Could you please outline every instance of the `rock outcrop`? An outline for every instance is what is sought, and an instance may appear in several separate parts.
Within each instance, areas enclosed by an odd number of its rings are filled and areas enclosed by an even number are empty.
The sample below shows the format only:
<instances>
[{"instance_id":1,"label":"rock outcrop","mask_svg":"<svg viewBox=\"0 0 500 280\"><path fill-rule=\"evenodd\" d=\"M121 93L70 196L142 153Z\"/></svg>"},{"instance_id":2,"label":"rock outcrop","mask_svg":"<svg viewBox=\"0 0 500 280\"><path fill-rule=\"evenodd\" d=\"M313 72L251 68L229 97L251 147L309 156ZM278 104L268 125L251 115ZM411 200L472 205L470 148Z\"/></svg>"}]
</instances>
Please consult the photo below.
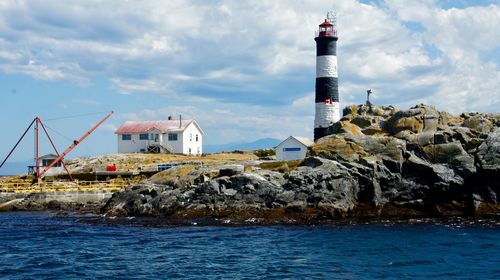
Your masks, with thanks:
<instances>
[{"instance_id":1,"label":"rock outcrop","mask_svg":"<svg viewBox=\"0 0 500 280\"><path fill-rule=\"evenodd\" d=\"M172 169L114 195L101 210L108 215L130 215L163 216L173 219L218 218L240 221L255 219L262 222L315 222L342 217L390 217L455 216L500 216L500 115L471 113L454 116L425 105L419 105L403 112L392 106L371 106L361 105L344 108L344 117L332 127L334 134L318 140L310 152L311 157L306 158L298 167L278 172L254 167L240 166L228 166L217 168Z\"/></svg>"}]
</instances>

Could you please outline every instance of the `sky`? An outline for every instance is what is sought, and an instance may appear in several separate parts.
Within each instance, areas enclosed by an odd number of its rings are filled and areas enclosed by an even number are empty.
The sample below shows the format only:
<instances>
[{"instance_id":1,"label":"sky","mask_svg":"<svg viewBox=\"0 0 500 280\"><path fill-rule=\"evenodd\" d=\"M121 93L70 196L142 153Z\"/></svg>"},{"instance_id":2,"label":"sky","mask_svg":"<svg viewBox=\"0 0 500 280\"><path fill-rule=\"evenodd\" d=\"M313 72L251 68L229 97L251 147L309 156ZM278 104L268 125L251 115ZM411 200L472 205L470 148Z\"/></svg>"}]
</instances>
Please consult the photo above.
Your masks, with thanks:
<instances>
[{"instance_id":1,"label":"sky","mask_svg":"<svg viewBox=\"0 0 500 280\"><path fill-rule=\"evenodd\" d=\"M339 91L341 106L365 103L367 88L373 89L372 102L381 105L395 105L404 110L421 102L455 114L466 111L500 112L500 1L398 0L376 1L337 0L209 1L196 0L142 1L87 0L83 1L16 1L0 0L0 121L3 127L0 139L0 159L4 158L35 116L39 116L49 128L52 138L61 152L113 109L114 115L70 153L70 157L87 156L116 152L116 136L113 132L126 120L163 120L170 116L196 119L205 131L204 144L219 144L251 141L262 138L286 139L290 134L312 138L314 116L315 52L314 32L330 10L336 10L339 39L337 46L339 77ZM13 162L33 159L33 134L32 130L12 156ZM42 154L51 152L47 140L42 139Z\"/></svg>"}]
</instances>

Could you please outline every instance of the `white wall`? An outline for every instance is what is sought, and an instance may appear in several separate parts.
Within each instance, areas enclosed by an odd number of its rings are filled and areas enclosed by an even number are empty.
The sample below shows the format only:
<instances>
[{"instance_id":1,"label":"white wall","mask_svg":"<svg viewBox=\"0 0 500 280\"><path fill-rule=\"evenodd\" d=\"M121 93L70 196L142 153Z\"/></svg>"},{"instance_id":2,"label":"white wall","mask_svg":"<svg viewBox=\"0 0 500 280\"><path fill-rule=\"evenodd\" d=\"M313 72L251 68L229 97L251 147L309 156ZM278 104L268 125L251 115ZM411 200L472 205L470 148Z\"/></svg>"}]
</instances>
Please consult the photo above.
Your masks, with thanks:
<instances>
[{"instance_id":1,"label":"white wall","mask_svg":"<svg viewBox=\"0 0 500 280\"><path fill-rule=\"evenodd\" d=\"M182 135L184 141L183 144L183 149L182 149L184 154L201 155L202 153L202 139L203 137L201 132L196 125L195 125L193 121L184 131ZM196 141L196 135L198 135L198 141ZM191 149L191 152L188 150Z\"/></svg>"},{"instance_id":2,"label":"white wall","mask_svg":"<svg viewBox=\"0 0 500 280\"><path fill-rule=\"evenodd\" d=\"M122 136L121 134L117 134L118 148L118 152L121 153L129 153L140 152L141 149L146 149L148 144L148 140L139 140L139 134L131 134L131 140L122 140Z\"/></svg>"},{"instance_id":3,"label":"white wall","mask_svg":"<svg viewBox=\"0 0 500 280\"><path fill-rule=\"evenodd\" d=\"M118 147L118 152L121 153L130 153L141 152L141 148L147 151L147 147L151 144L157 143L161 143L162 139L162 133L161 135L159 131L156 131L152 130L151 132L147 133L148 135L153 134L159 134L159 141L155 143L154 139L152 140L140 140L140 134L131 134L131 140L122 140L122 135L117 135Z\"/></svg>"},{"instance_id":4,"label":"white wall","mask_svg":"<svg viewBox=\"0 0 500 280\"><path fill-rule=\"evenodd\" d=\"M303 144L294 138L288 138L277 146L275 149L276 155L277 160L285 160L304 159L306 155L307 151L307 147ZM286 151L282 150L285 148L300 148L300 150L298 151Z\"/></svg>"},{"instance_id":5,"label":"white wall","mask_svg":"<svg viewBox=\"0 0 500 280\"><path fill-rule=\"evenodd\" d=\"M162 137L162 144L166 147L172 148L173 149L173 153L182 153L182 146L183 148L182 141L182 132L180 131L172 131L170 133L175 134L177 134L177 140L175 141L169 141L168 138L168 133L163 134Z\"/></svg>"}]
</instances>

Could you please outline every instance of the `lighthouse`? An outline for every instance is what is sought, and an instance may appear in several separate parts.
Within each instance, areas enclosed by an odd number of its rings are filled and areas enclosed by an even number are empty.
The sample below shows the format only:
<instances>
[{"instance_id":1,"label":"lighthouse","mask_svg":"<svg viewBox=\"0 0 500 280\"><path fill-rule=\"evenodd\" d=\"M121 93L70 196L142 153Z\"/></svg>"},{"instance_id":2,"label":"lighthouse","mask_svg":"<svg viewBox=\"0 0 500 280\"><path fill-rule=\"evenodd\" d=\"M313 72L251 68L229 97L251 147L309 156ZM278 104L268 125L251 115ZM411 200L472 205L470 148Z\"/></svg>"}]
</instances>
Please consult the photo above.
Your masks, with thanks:
<instances>
[{"instance_id":1,"label":"lighthouse","mask_svg":"<svg viewBox=\"0 0 500 280\"><path fill-rule=\"evenodd\" d=\"M338 76L337 67L336 44L338 40L336 26L336 19L333 12L329 12L324 22L319 25L319 30L315 36L317 54L316 59L316 75L315 100L314 141L331 133L332 125L340 119L340 110L338 88Z\"/></svg>"}]
</instances>

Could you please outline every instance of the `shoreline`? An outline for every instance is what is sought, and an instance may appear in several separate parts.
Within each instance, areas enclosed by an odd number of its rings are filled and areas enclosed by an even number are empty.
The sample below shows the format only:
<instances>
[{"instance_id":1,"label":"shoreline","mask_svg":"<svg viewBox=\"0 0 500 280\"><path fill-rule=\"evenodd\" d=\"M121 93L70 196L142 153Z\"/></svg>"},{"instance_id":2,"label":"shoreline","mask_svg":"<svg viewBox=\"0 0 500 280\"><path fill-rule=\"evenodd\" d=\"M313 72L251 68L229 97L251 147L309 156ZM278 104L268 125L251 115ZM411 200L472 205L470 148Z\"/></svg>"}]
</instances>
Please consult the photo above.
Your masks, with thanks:
<instances>
[{"instance_id":1,"label":"shoreline","mask_svg":"<svg viewBox=\"0 0 500 280\"><path fill-rule=\"evenodd\" d=\"M500 215L450 215L442 216L423 213L411 215L362 215L358 212L349 213L348 215L335 217L319 217L310 215L315 209L306 209L307 214L287 211L287 209L279 208L268 211L189 211L166 215L110 215L105 213L105 202L95 203L84 203L64 202L52 200L45 203L28 204L26 208L15 207L8 210L2 209L0 213L47 212L54 213L56 217L66 217L85 218L111 224L129 224L177 226L189 226L193 225L208 226L246 226L250 225L271 226L287 225L308 226L364 224L405 224L434 223L439 222L465 224L487 224L500 226Z\"/></svg>"},{"instance_id":2,"label":"shoreline","mask_svg":"<svg viewBox=\"0 0 500 280\"><path fill-rule=\"evenodd\" d=\"M488 228L500 228L500 217L490 217L486 218L482 217L423 217L401 218L396 217L386 218L380 217L372 219L355 217L335 219L311 222L287 221L264 221L257 219L250 219L237 221L223 218L183 219L171 219L163 217L129 216L108 216L93 212L69 211L65 211L49 209L32 211L31 210L1 211L0 215L12 213L51 213L51 219L66 219L75 220L85 224L122 225L127 225L145 227L189 227L194 226L209 227L213 226L220 227L246 227L251 226L274 227L286 227L290 226L307 227L336 227L374 225L392 226L405 225L431 225L453 227L474 227L478 226Z\"/></svg>"}]
</instances>

